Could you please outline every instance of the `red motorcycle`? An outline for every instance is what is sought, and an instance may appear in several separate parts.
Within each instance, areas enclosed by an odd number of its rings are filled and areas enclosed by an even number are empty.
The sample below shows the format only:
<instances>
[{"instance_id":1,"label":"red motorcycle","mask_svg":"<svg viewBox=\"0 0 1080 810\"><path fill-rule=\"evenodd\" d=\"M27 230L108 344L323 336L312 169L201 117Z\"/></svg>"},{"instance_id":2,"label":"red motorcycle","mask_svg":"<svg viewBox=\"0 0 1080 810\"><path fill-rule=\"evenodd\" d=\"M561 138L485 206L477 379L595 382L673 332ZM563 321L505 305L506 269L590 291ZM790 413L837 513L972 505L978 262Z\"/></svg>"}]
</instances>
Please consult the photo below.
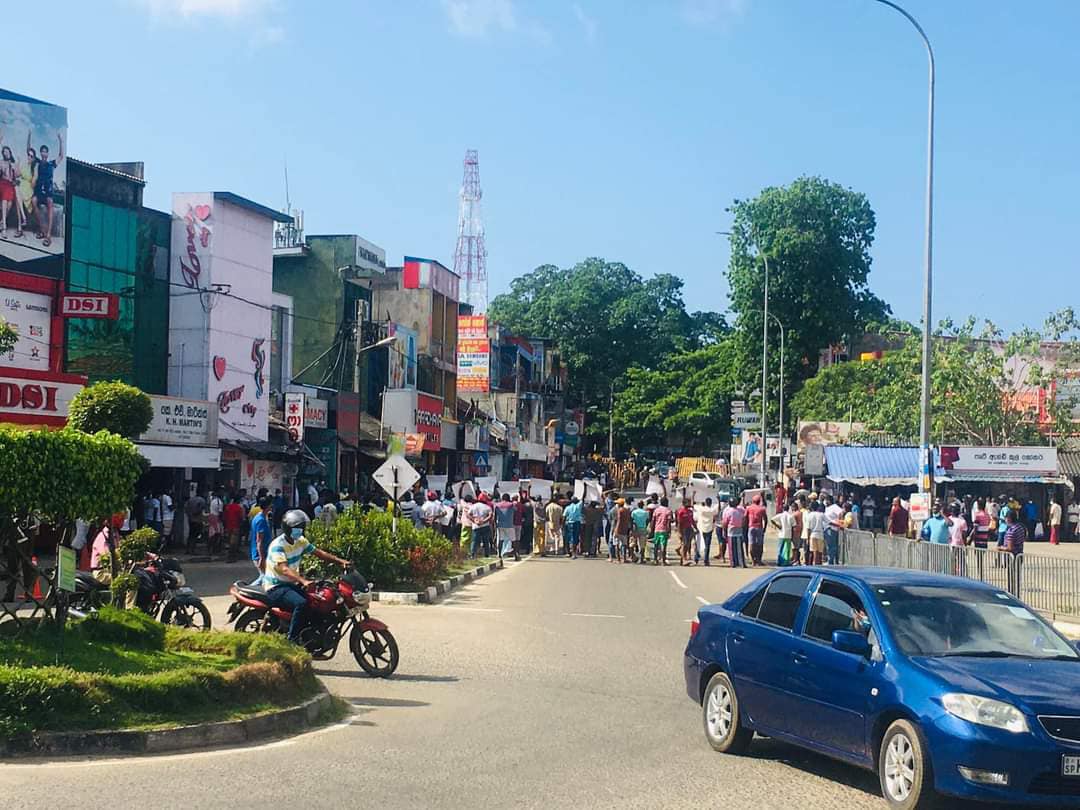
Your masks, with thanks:
<instances>
[{"instance_id":1,"label":"red motorcycle","mask_svg":"<svg viewBox=\"0 0 1080 810\"><path fill-rule=\"evenodd\" d=\"M361 668L372 677L389 677L397 668L399 657L396 641L386 625L368 614L371 597L369 584L357 571L349 569L336 583L326 580L314 582L307 588L308 623L301 633L301 642L315 660L328 660L333 657L346 630L351 628L349 635L349 648ZM287 632L292 614L290 610L270 606L261 587L238 581L229 590L235 601L228 610L229 621L237 632Z\"/></svg>"}]
</instances>

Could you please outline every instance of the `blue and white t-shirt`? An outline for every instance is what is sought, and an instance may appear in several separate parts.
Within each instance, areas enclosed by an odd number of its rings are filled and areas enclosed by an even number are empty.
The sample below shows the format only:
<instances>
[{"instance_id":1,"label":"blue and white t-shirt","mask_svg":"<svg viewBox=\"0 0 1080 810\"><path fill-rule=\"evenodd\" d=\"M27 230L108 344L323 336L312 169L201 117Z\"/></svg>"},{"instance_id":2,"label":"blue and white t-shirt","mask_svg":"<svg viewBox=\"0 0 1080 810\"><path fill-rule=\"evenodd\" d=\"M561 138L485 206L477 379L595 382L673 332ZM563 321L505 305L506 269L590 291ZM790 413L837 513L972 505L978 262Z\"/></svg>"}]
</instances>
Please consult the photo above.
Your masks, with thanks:
<instances>
[{"instance_id":1,"label":"blue and white t-shirt","mask_svg":"<svg viewBox=\"0 0 1080 810\"><path fill-rule=\"evenodd\" d=\"M277 564L284 563L291 569L295 571L301 559L307 554L315 551L315 546L303 537L293 543L287 535L283 534L273 540L268 547L266 566L262 579L263 590L268 591L279 585L290 584L292 581L279 576L276 571Z\"/></svg>"}]
</instances>

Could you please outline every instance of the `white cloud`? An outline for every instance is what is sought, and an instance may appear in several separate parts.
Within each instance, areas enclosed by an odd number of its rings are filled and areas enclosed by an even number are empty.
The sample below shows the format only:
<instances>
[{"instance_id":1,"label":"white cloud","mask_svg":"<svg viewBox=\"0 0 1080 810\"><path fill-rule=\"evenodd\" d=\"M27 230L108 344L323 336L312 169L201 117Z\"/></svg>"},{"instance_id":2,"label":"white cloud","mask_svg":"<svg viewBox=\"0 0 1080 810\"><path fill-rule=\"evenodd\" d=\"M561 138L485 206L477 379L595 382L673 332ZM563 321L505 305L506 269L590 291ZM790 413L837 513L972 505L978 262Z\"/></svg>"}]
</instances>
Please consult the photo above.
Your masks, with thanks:
<instances>
[{"instance_id":1,"label":"white cloud","mask_svg":"<svg viewBox=\"0 0 1080 810\"><path fill-rule=\"evenodd\" d=\"M460 36L478 38L486 36L490 32L509 32L518 29L518 24L512 0L441 0L452 31Z\"/></svg>"},{"instance_id":2,"label":"white cloud","mask_svg":"<svg viewBox=\"0 0 1080 810\"><path fill-rule=\"evenodd\" d=\"M255 15L267 9L273 0L133 0L135 4L144 8L156 17L188 19L198 17L212 17L236 19Z\"/></svg>"},{"instance_id":3,"label":"white cloud","mask_svg":"<svg viewBox=\"0 0 1080 810\"><path fill-rule=\"evenodd\" d=\"M739 16L744 12L746 5L746 0L680 0L679 13L687 23L697 26L707 26L726 23Z\"/></svg>"},{"instance_id":4,"label":"white cloud","mask_svg":"<svg viewBox=\"0 0 1080 810\"><path fill-rule=\"evenodd\" d=\"M572 7L573 12L579 23L583 28L586 40L590 43L595 43L598 32L598 22L585 11L580 4L574 3Z\"/></svg>"}]
</instances>

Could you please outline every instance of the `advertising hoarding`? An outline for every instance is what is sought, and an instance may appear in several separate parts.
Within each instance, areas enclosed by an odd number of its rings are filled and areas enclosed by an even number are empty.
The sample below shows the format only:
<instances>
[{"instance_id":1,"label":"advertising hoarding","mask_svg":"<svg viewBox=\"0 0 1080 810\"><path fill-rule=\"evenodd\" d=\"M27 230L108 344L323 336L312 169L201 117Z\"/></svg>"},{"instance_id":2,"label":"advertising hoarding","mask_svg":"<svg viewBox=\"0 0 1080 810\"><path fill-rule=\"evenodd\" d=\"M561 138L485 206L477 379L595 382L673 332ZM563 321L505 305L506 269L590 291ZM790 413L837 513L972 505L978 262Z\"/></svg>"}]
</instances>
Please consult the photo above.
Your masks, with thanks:
<instances>
[{"instance_id":1,"label":"advertising hoarding","mask_svg":"<svg viewBox=\"0 0 1080 810\"><path fill-rule=\"evenodd\" d=\"M436 450L440 448L442 441L442 419L443 403L441 398L419 393L417 399L417 403L415 415L415 423L417 432L424 434L427 438L426 448Z\"/></svg>"},{"instance_id":2,"label":"advertising hoarding","mask_svg":"<svg viewBox=\"0 0 1080 810\"><path fill-rule=\"evenodd\" d=\"M416 388L418 332L400 324L392 323L389 326L389 335L395 338L395 342L389 346L389 358L388 389Z\"/></svg>"},{"instance_id":3,"label":"advertising hoarding","mask_svg":"<svg viewBox=\"0 0 1080 810\"><path fill-rule=\"evenodd\" d=\"M303 441L305 433L306 395L302 393L290 392L285 394L285 402L284 407L285 421L290 441L297 443Z\"/></svg>"},{"instance_id":4,"label":"advertising hoarding","mask_svg":"<svg viewBox=\"0 0 1080 810\"><path fill-rule=\"evenodd\" d=\"M0 369L0 421L24 424L60 427L66 424L70 403L75 396L86 385L86 378L78 375L19 369Z\"/></svg>"},{"instance_id":5,"label":"advertising hoarding","mask_svg":"<svg viewBox=\"0 0 1080 810\"><path fill-rule=\"evenodd\" d=\"M1058 474L1057 448L1051 447L981 447L941 446L939 450L940 468L946 472L961 475L967 473L985 474L992 473L1001 473L1019 475L1054 476Z\"/></svg>"},{"instance_id":6,"label":"advertising hoarding","mask_svg":"<svg viewBox=\"0 0 1080 810\"><path fill-rule=\"evenodd\" d=\"M487 333L487 320L485 315L461 315L458 322L457 392L462 393L487 393L490 389L490 344Z\"/></svg>"},{"instance_id":7,"label":"advertising hoarding","mask_svg":"<svg viewBox=\"0 0 1080 810\"><path fill-rule=\"evenodd\" d=\"M859 433L865 431L865 424L860 422L799 421L798 426L798 452L804 452L806 446L812 444L820 444L825 445L845 443L852 433Z\"/></svg>"},{"instance_id":8,"label":"advertising hoarding","mask_svg":"<svg viewBox=\"0 0 1080 810\"><path fill-rule=\"evenodd\" d=\"M0 317L14 328L19 337L11 351L0 355L0 367L6 367L44 371L49 370L52 309L52 297L44 294L6 288L1 288L0 293Z\"/></svg>"},{"instance_id":9,"label":"advertising hoarding","mask_svg":"<svg viewBox=\"0 0 1080 810\"><path fill-rule=\"evenodd\" d=\"M0 238L0 267L58 278L62 277L64 269L66 196L67 110L61 107L0 89L0 210L4 222Z\"/></svg>"},{"instance_id":10,"label":"advertising hoarding","mask_svg":"<svg viewBox=\"0 0 1080 810\"><path fill-rule=\"evenodd\" d=\"M328 415L329 401L311 396L306 399L304 411L304 419L306 427L324 429L328 427Z\"/></svg>"}]
</instances>

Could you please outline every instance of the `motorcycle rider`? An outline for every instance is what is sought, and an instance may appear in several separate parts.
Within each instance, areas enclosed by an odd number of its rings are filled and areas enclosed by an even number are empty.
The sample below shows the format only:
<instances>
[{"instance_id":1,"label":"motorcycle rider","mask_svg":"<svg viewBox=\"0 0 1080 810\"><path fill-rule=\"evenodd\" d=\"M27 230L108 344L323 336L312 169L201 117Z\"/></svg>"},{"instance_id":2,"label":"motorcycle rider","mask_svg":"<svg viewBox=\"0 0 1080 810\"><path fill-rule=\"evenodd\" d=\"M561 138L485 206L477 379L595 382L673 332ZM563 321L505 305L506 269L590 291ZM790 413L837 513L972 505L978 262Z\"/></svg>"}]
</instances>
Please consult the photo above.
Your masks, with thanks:
<instances>
[{"instance_id":1,"label":"motorcycle rider","mask_svg":"<svg viewBox=\"0 0 1080 810\"><path fill-rule=\"evenodd\" d=\"M305 590L312 582L298 573L298 565L305 555L312 553L320 559L336 563L344 567L350 566L347 561L323 550L317 549L304 535L304 528L310 523L307 514L297 508L286 512L282 520L282 533L271 542L268 548L265 570L261 580L269 605L292 611L288 640L301 645L300 634L307 622L307 599Z\"/></svg>"}]
</instances>

